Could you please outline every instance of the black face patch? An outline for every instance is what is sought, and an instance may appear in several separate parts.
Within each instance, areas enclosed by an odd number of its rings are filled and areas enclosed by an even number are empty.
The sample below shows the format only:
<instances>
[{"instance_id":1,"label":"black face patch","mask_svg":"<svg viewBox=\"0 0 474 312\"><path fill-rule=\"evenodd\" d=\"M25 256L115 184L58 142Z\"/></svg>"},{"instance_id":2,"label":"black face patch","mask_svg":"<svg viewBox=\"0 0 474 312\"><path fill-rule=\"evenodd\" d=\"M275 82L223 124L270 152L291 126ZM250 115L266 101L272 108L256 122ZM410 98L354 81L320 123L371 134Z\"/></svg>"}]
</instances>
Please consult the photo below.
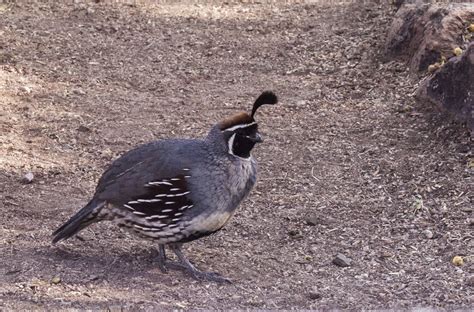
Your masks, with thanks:
<instances>
[{"instance_id":1,"label":"black face patch","mask_svg":"<svg viewBox=\"0 0 474 312\"><path fill-rule=\"evenodd\" d=\"M256 143L255 138L258 134L258 124L254 123L247 126L244 124L240 126L236 126L231 130L224 130L224 137L228 145L230 155L231 154L243 158L249 158L251 150L252 150Z\"/></svg>"},{"instance_id":2,"label":"black face patch","mask_svg":"<svg viewBox=\"0 0 474 312\"><path fill-rule=\"evenodd\" d=\"M244 158L249 158L250 156L250 152L253 148L256 143L255 141L251 141L248 137L237 134L233 140L232 151L234 155Z\"/></svg>"}]
</instances>

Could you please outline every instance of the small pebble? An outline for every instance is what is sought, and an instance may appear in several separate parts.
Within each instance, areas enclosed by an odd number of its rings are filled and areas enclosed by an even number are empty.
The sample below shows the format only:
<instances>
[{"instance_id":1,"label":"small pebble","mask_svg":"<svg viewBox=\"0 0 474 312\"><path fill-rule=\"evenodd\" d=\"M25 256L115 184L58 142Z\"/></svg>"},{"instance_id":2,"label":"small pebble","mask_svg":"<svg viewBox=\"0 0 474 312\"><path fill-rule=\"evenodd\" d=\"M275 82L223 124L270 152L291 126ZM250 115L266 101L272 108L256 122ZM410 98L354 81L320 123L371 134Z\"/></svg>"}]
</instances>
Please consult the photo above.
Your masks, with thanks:
<instances>
[{"instance_id":1,"label":"small pebble","mask_svg":"<svg viewBox=\"0 0 474 312\"><path fill-rule=\"evenodd\" d=\"M474 275L471 276L466 278L466 282L467 286L474 287Z\"/></svg>"},{"instance_id":2,"label":"small pebble","mask_svg":"<svg viewBox=\"0 0 474 312\"><path fill-rule=\"evenodd\" d=\"M452 263L457 266L462 266L464 263L464 259L460 256L454 256L452 259Z\"/></svg>"},{"instance_id":3,"label":"small pebble","mask_svg":"<svg viewBox=\"0 0 474 312\"><path fill-rule=\"evenodd\" d=\"M457 56L460 56L463 52L463 51L460 47L456 47L453 51L453 54Z\"/></svg>"},{"instance_id":4,"label":"small pebble","mask_svg":"<svg viewBox=\"0 0 474 312\"><path fill-rule=\"evenodd\" d=\"M424 230L423 232L424 236L428 239L432 239L434 235L433 236L433 232L427 229L428 230Z\"/></svg>"},{"instance_id":5,"label":"small pebble","mask_svg":"<svg viewBox=\"0 0 474 312\"><path fill-rule=\"evenodd\" d=\"M471 23L468 28L469 33L470 32L474 32L474 23Z\"/></svg>"},{"instance_id":6,"label":"small pebble","mask_svg":"<svg viewBox=\"0 0 474 312\"><path fill-rule=\"evenodd\" d=\"M340 253L339 254L338 253L334 259L333 259L332 263L338 266L343 267L349 267L351 264L351 259L350 259L344 255Z\"/></svg>"},{"instance_id":7,"label":"small pebble","mask_svg":"<svg viewBox=\"0 0 474 312\"><path fill-rule=\"evenodd\" d=\"M321 294L312 291L308 293L308 295L309 299L314 300L320 299L321 298Z\"/></svg>"},{"instance_id":8,"label":"small pebble","mask_svg":"<svg viewBox=\"0 0 474 312\"><path fill-rule=\"evenodd\" d=\"M20 86L19 89L22 93L23 92L27 94L29 94L33 91L32 90L30 87L26 86Z\"/></svg>"},{"instance_id":9,"label":"small pebble","mask_svg":"<svg viewBox=\"0 0 474 312\"><path fill-rule=\"evenodd\" d=\"M75 89L74 89L71 91L75 94L80 95L85 95L86 93L86 92L79 88Z\"/></svg>"},{"instance_id":10,"label":"small pebble","mask_svg":"<svg viewBox=\"0 0 474 312\"><path fill-rule=\"evenodd\" d=\"M307 216L305 219L306 224L310 226L314 226L320 223L317 217L315 216Z\"/></svg>"},{"instance_id":11,"label":"small pebble","mask_svg":"<svg viewBox=\"0 0 474 312\"><path fill-rule=\"evenodd\" d=\"M85 126L81 125L80 125L77 130L77 131L82 132L90 132L91 130L91 129Z\"/></svg>"},{"instance_id":12,"label":"small pebble","mask_svg":"<svg viewBox=\"0 0 474 312\"><path fill-rule=\"evenodd\" d=\"M24 176L22 180L23 183L28 184L33 182L34 178L34 174L31 172L27 172Z\"/></svg>"},{"instance_id":13,"label":"small pebble","mask_svg":"<svg viewBox=\"0 0 474 312\"><path fill-rule=\"evenodd\" d=\"M59 284L61 282L61 278L58 276L56 276L52 278L51 283L54 284Z\"/></svg>"}]
</instances>

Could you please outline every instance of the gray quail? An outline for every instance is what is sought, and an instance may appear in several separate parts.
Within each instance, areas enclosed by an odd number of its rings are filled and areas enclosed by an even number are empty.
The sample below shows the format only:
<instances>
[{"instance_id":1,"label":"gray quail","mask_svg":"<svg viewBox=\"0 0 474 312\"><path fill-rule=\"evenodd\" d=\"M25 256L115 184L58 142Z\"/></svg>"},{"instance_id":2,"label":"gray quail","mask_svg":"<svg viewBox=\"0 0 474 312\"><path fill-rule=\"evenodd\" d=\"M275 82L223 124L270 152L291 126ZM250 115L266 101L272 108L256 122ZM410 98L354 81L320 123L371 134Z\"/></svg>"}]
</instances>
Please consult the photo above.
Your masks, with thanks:
<instances>
[{"instance_id":1,"label":"gray quail","mask_svg":"<svg viewBox=\"0 0 474 312\"><path fill-rule=\"evenodd\" d=\"M214 125L205 139L167 139L155 141L138 147L129 151L113 162L100 178L94 195L90 202L53 233L53 243L69 238L91 224L104 220L111 220L119 226L148 239L155 241L158 245L158 266L164 273L169 268L183 269L196 279L223 282L230 281L216 273L208 273L200 271L187 260L181 250L182 244L217 232L226 224L240 203L249 193L256 181L257 167L256 162L250 153L256 143L262 142L254 116L258 108L265 104L277 104L277 97L272 91L265 91L257 98L250 114L243 112L237 114ZM166 245L175 253L179 262L168 261L165 254Z\"/></svg>"}]
</instances>

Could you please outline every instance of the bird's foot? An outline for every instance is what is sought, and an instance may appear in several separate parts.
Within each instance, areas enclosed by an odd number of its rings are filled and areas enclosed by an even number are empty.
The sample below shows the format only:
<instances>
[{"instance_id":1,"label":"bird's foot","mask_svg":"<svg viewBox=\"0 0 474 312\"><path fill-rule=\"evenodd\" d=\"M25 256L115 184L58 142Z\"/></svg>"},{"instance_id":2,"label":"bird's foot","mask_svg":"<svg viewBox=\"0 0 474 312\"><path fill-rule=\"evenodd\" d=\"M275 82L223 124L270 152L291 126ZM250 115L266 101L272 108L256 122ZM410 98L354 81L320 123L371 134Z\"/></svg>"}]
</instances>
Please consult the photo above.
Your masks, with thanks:
<instances>
[{"instance_id":1,"label":"bird's foot","mask_svg":"<svg viewBox=\"0 0 474 312\"><path fill-rule=\"evenodd\" d=\"M204 272L197 269L193 266L192 269L185 264L178 262L171 261L167 260L163 265L163 270L160 263L158 263L160 269L163 273L167 273L168 269L173 270L178 270L188 274L195 279L199 281L211 281L219 283L223 283L232 284L231 280L228 279L215 272Z\"/></svg>"},{"instance_id":2,"label":"bird's foot","mask_svg":"<svg viewBox=\"0 0 474 312\"><path fill-rule=\"evenodd\" d=\"M181 270L189 274L195 279L199 281L210 281L220 283L224 283L231 284L231 280L228 279L215 272L204 272L199 270L185 257L181 251L181 245L172 245L171 247L180 261L177 263L173 263L173 266L177 269Z\"/></svg>"}]
</instances>

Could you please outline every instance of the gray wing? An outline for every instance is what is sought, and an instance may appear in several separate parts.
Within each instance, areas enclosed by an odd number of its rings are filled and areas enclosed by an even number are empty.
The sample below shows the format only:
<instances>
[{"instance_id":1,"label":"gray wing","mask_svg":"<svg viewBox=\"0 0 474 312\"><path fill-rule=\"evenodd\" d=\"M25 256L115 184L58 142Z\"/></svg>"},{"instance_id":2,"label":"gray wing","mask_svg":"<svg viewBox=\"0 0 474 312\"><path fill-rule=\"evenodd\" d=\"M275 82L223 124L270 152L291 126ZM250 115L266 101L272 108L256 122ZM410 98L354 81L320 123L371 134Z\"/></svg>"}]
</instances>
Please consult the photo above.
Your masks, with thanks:
<instances>
[{"instance_id":1,"label":"gray wing","mask_svg":"<svg viewBox=\"0 0 474 312\"><path fill-rule=\"evenodd\" d=\"M136 215L147 217L158 215L163 215L162 212L169 213L178 211L184 207L193 205L188 195L189 191L187 182L190 175L190 167L193 160L189 152L197 153L200 149L199 141L193 140L167 140L159 141L142 146L125 154L114 162L106 171L100 179L96 191L95 198L129 210Z\"/></svg>"}]
</instances>

